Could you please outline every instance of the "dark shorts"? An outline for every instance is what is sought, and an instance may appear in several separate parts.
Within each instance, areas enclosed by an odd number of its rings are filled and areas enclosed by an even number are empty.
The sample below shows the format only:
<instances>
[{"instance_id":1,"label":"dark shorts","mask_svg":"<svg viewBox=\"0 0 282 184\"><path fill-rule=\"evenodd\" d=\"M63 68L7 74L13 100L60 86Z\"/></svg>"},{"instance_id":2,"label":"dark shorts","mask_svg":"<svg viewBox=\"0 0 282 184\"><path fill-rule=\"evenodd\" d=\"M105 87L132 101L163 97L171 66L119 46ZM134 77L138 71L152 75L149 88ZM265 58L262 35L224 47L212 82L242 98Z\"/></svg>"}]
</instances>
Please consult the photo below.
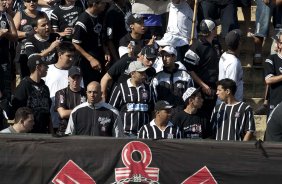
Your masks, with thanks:
<instances>
[{"instance_id":1,"label":"dark shorts","mask_svg":"<svg viewBox=\"0 0 282 184\"><path fill-rule=\"evenodd\" d=\"M237 7L250 7L251 5L251 0L237 0L236 3L237 3Z\"/></svg>"},{"instance_id":2,"label":"dark shorts","mask_svg":"<svg viewBox=\"0 0 282 184\"><path fill-rule=\"evenodd\" d=\"M237 16L237 7L235 1L231 1L227 3L223 3L220 1L213 1L203 0L201 3L202 8L203 10L203 14L204 18L210 18L214 20L220 19L222 28L221 36L224 37L230 31L234 29L238 29L239 28Z\"/></svg>"}]
</instances>

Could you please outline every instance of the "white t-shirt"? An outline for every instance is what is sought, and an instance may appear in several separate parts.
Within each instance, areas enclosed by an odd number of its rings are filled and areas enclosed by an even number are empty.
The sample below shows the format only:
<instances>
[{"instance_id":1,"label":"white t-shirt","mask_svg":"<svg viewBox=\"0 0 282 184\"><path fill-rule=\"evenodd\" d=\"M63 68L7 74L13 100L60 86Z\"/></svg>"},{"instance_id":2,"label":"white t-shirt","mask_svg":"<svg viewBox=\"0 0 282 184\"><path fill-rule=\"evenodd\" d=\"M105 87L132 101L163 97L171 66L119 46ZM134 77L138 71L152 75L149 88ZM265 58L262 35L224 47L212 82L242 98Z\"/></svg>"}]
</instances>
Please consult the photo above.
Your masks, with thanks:
<instances>
[{"instance_id":1,"label":"white t-shirt","mask_svg":"<svg viewBox=\"0 0 282 184\"><path fill-rule=\"evenodd\" d=\"M45 80L45 84L48 86L50 93L50 97L52 101L52 105L50 110L53 126L55 128L57 128L59 125L59 118L58 113L54 111L55 99L55 94L57 91L67 87L68 85L68 72L67 68L66 70L56 68L54 64L50 65L49 66L46 77L42 79Z\"/></svg>"},{"instance_id":2,"label":"white t-shirt","mask_svg":"<svg viewBox=\"0 0 282 184\"><path fill-rule=\"evenodd\" d=\"M242 101L243 99L243 71L240 60L234 55L226 52L224 52L221 57L219 63L219 76L218 80L224 79L227 78L231 79L235 81L237 86L237 90L235 94L235 98L239 101Z\"/></svg>"},{"instance_id":3,"label":"white t-shirt","mask_svg":"<svg viewBox=\"0 0 282 184\"><path fill-rule=\"evenodd\" d=\"M170 5L169 12L169 16L166 34L172 35L176 39L180 39L181 41L180 40L176 46L174 47L178 47L189 44L189 40L191 36L192 29L193 11L186 1L184 0L180 0L180 3L178 4L171 3ZM195 30L195 36L196 34L196 28Z\"/></svg>"}]
</instances>

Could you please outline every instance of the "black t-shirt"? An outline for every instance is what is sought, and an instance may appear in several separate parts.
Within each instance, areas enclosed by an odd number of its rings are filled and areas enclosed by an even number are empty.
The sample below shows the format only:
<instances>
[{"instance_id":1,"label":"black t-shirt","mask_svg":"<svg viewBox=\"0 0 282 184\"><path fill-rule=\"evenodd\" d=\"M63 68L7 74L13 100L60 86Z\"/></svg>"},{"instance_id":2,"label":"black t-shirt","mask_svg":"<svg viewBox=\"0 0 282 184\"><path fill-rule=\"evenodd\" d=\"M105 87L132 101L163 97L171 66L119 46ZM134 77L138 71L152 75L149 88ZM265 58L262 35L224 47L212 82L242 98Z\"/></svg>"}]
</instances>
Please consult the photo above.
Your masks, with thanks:
<instances>
[{"instance_id":1,"label":"black t-shirt","mask_svg":"<svg viewBox=\"0 0 282 184\"><path fill-rule=\"evenodd\" d=\"M207 127L209 126L209 123L207 119L203 116L198 113L194 114L190 114L184 111L183 111L176 113L172 120L172 122L178 126L183 134L182 138L190 138L192 139L205 138L209 137L211 134L211 132L207 132L212 128Z\"/></svg>"},{"instance_id":2,"label":"black t-shirt","mask_svg":"<svg viewBox=\"0 0 282 184\"><path fill-rule=\"evenodd\" d=\"M56 33L51 33L47 40L43 39L40 38L35 35L32 36L28 38L25 44L26 53L28 57L36 53L41 53L42 51L47 49L56 39L56 38L60 37L60 35ZM57 62L57 53L55 49L54 50L44 57L44 59L48 64L52 64Z\"/></svg>"},{"instance_id":3,"label":"black t-shirt","mask_svg":"<svg viewBox=\"0 0 282 184\"><path fill-rule=\"evenodd\" d=\"M186 52L183 64L184 64L187 69L187 71L194 71L203 82L214 88L216 87L216 84L215 84L218 80L218 65L221 53L213 45L208 42L203 38L204 39L199 39L195 41L187 52Z\"/></svg>"},{"instance_id":4,"label":"black t-shirt","mask_svg":"<svg viewBox=\"0 0 282 184\"><path fill-rule=\"evenodd\" d=\"M105 26L107 30L107 38L108 40L112 40L117 50L118 48L120 39L127 34L127 31L125 25L125 15L129 10L130 12L130 6L125 6L125 7L121 9L120 10L114 2L109 8L106 13L105 22Z\"/></svg>"},{"instance_id":5,"label":"black t-shirt","mask_svg":"<svg viewBox=\"0 0 282 184\"><path fill-rule=\"evenodd\" d=\"M279 54L275 54L270 56L265 60L264 65L265 78L273 77L274 76L278 76L282 74L282 56L278 55ZM270 109L274 109L274 107L282 101L282 82L278 82L270 85L269 95L269 99Z\"/></svg>"},{"instance_id":6,"label":"black t-shirt","mask_svg":"<svg viewBox=\"0 0 282 184\"><path fill-rule=\"evenodd\" d=\"M3 37L4 38L0 38L0 64L8 63L9 61L9 40L7 38ZM5 13L1 13L0 16L0 28L3 29L9 29L10 27L9 22L7 18L7 14Z\"/></svg>"},{"instance_id":7,"label":"black t-shirt","mask_svg":"<svg viewBox=\"0 0 282 184\"><path fill-rule=\"evenodd\" d=\"M59 107L63 107L65 109L71 110L75 108L76 106L81 104L82 103L86 102L86 94L84 89L83 88L78 92L74 92L68 87L55 92L55 105L54 109L56 112ZM60 119L59 129L58 131L62 133L64 133L65 130L68 122L68 118L64 118L64 119L59 117Z\"/></svg>"},{"instance_id":8,"label":"black t-shirt","mask_svg":"<svg viewBox=\"0 0 282 184\"><path fill-rule=\"evenodd\" d=\"M127 34L123 37L121 39L119 43L120 48L121 47L124 47L126 50L128 46L130 42L130 41L134 41L135 44L134 49L134 55L136 56L140 53L142 48L146 45L146 40L143 38L139 39L141 40L133 39L130 34L130 33ZM125 57L123 56L125 55L121 56L121 57Z\"/></svg>"},{"instance_id":9,"label":"black t-shirt","mask_svg":"<svg viewBox=\"0 0 282 184\"><path fill-rule=\"evenodd\" d=\"M57 6L53 11L51 15L51 24L53 29L58 29L59 32L63 32L67 27L71 27L73 28L77 20L79 15L83 12L83 9L81 7L73 6L68 7L62 6Z\"/></svg>"},{"instance_id":10,"label":"black t-shirt","mask_svg":"<svg viewBox=\"0 0 282 184\"><path fill-rule=\"evenodd\" d=\"M72 42L73 42L80 45L85 51L95 58L100 58L103 54L102 46L103 40L102 41L103 29L103 20L99 15L97 16L92 16L86 12L84 12L79 16L74 28L74 32Z\"/></svg>"},{"instance_id":11,"label":"black t-shirt","mask_svg":"<svg viewBox=\"0 0 282 184\"><path fill-rule=\"evenodd\" d=\"M47 133L48 131L48 127L50 120L50 111L51 103L49 88L46 86L44 80L40 80L39 84L30 79L30 77L25 77L20 83L17 87L15 93L14 97L12 101L12 105L15 110L21 107L28 107L32 109L34 114L34 118L35 124L34 124L32 132L37 133Z\"/></svg>"}]
</instances>

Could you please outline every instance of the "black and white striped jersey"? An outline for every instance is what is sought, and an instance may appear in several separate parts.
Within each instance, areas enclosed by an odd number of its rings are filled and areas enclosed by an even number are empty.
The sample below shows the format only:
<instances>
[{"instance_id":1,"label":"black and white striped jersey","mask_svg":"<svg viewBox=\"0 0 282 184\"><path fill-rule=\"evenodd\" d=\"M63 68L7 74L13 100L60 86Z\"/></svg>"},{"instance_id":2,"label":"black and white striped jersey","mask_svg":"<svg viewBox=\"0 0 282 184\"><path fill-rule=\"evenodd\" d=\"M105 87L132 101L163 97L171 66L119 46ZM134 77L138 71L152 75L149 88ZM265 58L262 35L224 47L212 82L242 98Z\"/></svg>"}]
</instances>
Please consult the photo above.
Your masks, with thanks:
<instances>
[{"instance_id":1,"label":"black and white striped jersey","mask_svg":"<svg viewBox=\"0 0 282 184\"><path fill-rule=\"evenodd\" d=\"M138 138L147 139L178 139L182 138L181 132L178 126L174 125L173 123L169 121L165 129L166 130L160 130L158 126L156 125L155 120L154 118L149 124L142 126L138 134Z\"/></svg>"},{"instance_id":2,"label":"black and white striped jersey","mask_svg":"<svg viewBox=\"0 0 282 184\"><path fill-rule=\"evenodd\" d=\"M130 79L125 82L121 83L117 85L113 91L109 103L115 107L120 111L121 117L124 124L124 132L129 134L133 134L137 135L140 128L145 124L149 123L151 119L151 114L154 107L155 100L155 96L153 90L150 86L146 84L140 85L142 86L136 87L131 84Z\"/></svg>"},{"instance_id":3,"label":"black and white striped jersey","mask_svg":"<svg viewBox=\"0 0 282 184\"><path fill-rule=\"evenodd\" d=\"M255 130L255 124L254 119L253 112L250 106L247 104L243 102L238 102L237 104L231 105L223 103L220 104L215 107L212 114L211 119L211 123L213 127L214 133L216 140L227 140L242 141L247 131L254 132Z\"/></svg>"}]
</instances>

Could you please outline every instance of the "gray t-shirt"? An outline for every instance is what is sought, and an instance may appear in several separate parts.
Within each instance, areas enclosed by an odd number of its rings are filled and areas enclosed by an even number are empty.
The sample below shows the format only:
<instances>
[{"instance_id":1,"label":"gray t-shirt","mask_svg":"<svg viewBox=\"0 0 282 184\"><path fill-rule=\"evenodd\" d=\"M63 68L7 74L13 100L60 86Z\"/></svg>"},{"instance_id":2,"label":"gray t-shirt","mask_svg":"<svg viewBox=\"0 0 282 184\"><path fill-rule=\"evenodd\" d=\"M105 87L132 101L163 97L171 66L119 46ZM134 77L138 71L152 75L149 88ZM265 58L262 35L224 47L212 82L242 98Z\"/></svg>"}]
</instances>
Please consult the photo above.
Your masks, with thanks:
<instances>
[{"instance_id":1,"label":"gray t-shirt","mask_svg":"<svg viewBox=\"0 0 282 184\"><path fill-rule=\"evenodd\" d=\"M13 127L11 126L7 128L0 131L0 133L17 133Z\"/></svg>"}]
</instances>

